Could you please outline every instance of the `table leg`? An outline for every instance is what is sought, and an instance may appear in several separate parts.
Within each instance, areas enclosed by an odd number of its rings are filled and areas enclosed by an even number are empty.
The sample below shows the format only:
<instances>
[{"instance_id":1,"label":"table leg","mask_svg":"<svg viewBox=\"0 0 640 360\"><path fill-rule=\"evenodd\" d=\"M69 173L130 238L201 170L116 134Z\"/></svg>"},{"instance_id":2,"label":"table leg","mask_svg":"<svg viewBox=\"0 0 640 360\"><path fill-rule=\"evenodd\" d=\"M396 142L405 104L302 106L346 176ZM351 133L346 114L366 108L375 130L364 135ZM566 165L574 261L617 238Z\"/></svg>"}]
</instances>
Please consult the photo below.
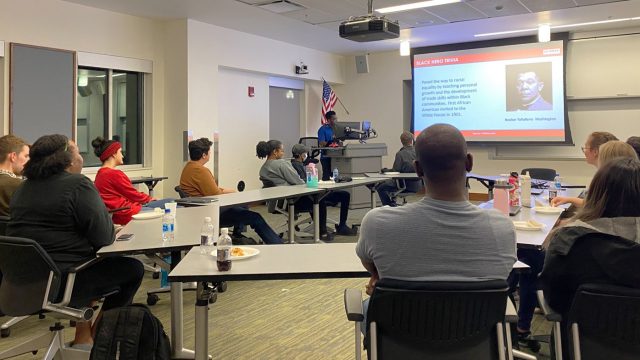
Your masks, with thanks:
<instances>
[{"instance_id":1,"label":"table leg","mask_svg":"<svg viewBox=\"0 0 640 360\"><path fill-rule=\"evenodd\" d=\"M209 303L210 291L206 283L202 282L198 282L197 288L195 310L195 360L206 360L209 358L208 351L208 323Z\"/></svg>"},{"instance_id":2,"label":"table leg","mask_svg":"<svg viewBox=\"0 0 640 360\"><path fill-rule=\"evenodd\" d=\"M180 282L173 282L170 284L171 312L171 335L172 359L194 359L194 352L184 348L183 343L183 284ZM181 258L181 251L171 252L171 268L173 269L179 262Z\"/></svg>"},{"instance_id":3,"label":"table leg","mask_svg":"<svg viewBox=\"0 0 640 360\"><path fill-rule=\"evenodd\" d=\"M373 210L376 206L376 202L375 195L376 193L375 186L374 186L370 188L371 196L371 207Z\"/></svg>"},{"instance_id":4,"label":"table leg","mask_svg":"<svg viewBox=\"0 0 640 360\"><path fill-rule=\"evenodd\" d=\"M320 235L319 212L320 212L319 207L320 196L315 194L314 198L313 211L314 236L314 242L318 243L322 241L320 239Z\"/></svg>"},{"instance_id":5,"label":"table leg","mask_svg":"<svg viewBox=\"0 0 640 360\"><path fill-rule=\"evenodd\" d=\"M289 212L289 243L295 243L295 208L294 203L292 200L288 200L289 202L288 210Z\"/></svg>"}]
</instances>

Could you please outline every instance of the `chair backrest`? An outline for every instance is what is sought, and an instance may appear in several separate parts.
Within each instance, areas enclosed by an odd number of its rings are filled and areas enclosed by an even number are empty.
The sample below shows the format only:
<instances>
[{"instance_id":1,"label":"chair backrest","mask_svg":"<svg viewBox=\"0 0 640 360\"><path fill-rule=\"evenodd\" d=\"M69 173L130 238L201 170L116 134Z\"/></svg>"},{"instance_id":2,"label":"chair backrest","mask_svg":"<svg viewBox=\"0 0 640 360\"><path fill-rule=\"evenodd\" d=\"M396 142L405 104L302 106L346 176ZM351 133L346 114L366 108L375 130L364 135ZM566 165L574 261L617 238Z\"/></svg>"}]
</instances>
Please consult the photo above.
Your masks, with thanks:
<instances>
[{"instance_id":1,"label":"chair backrest","mask_svg":"<svg viewBox=\"0 0 640 360\"><path fill-rule=\"evenodd\" d=\"M0 216L0 235L6 235L6 231L10 218L7 216Z\"/></svg>"},{"instance_id":2,"label":"chair backrest","mask_svg":"<svg viewBox=\"0 0 640 360\"><path fill-rule=\"evenodd\" d=\"M378 359L497 359L499 350L497 343L496 324L504 322L507 294L507 285L505 281L459 282L421 282L381 279L377 284L369 303L366 326L368 330L372 321L376 323L377 343L369 346L377 346Z\"/></svg>"},{"instance_id":3,"label":"chair backrest","mask_svg":"<svg viewBox=\"0 0 640 360\"><path fill-rule=\"evenodd\" d=\"M178 194L180 198L184 198L188 197L188 194L187 194L182 190L180 186L175 186L174 189Z\"/></svg>"},{"instance_id":4,"label":"chair backrest","mask_svg":"<svg viewBox=\"0 0 640 360\"><path fill-rule=\"evenodd\" d=\"M316 137L301 137L299 140L299 144L303 144L309 148L315 148L319 146L318 138ZM317 150L312 150L308 155L308 159L313 159L317 157L321 151Z\"/></svg>"},{"instance_id":5,"label":"chair backrest","mask_svg":"<svg viewBox=\"0 0 640 360\"><path fill-rule=\"evenodd\" d=\"M281 208L284 206L284 202L283 198L278 200L268 200L266 201L267 209L269 213L279 213L276 208ZM271 180L261 177L260 178L260 179L263 184L263 188L269 188L277 186Z\"/></svg>"},{"instance_id":6,"label":"chair backrest","mask_svg":"<svg viewBox=\"0 0 640 360\"><path fill-rule=\"evenodd\" d=\"M47 294L47 287L50 275L53 271L54 277L49 293L49 299L56 297L60 289L61 272L50 257L40 245L32 240L23 238L0 236L0 271L3 277L0 286L0 307L5 315L12 316L23 316L32 314L41 310Z\"/></svg>"},{"instance_id":7,"label":"chair backrest","mask_svg":"<svg viewBox=\"0 0 640 360\"><path fill-rule=\"evenodd\" d=\"M640 355L640 289L600 284L582 284L576 293L567 317L567 334L571 335L571 324L578 323L580 350L583 360L608 358L619 360L638 359Z\"/></svg>"},{"instance_id":8,"label":"chair backrest","mask_svg":"<svg viewBox=\"0 0 640 360\"><path fill-rule=\"evenodd\" d=\"M522 176L523 175L527 173L525 172L529 172L530 177L533 179L537 179L541 180L552 181L555 179L556 173L557 173L555 169L543 168L526 168L521 171Z\"/></svg>"}]
</instances>

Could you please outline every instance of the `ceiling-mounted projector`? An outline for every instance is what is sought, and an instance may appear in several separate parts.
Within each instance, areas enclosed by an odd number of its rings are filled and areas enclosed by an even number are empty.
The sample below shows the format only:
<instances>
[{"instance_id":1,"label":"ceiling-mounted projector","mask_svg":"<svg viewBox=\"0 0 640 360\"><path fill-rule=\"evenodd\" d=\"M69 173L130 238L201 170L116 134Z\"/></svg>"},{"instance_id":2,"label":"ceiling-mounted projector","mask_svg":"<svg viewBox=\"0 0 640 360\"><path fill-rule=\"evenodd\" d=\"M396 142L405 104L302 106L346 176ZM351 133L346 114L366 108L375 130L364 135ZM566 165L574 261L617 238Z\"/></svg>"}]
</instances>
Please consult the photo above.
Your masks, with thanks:
<instances>
[{"instance_id":1,"label":"ceiling-mounted projector","mask_svg":"<svg viewBox=\"0 0 640 360\"><path fill-rule=\"evenodd\" d=\"M340 37L354 41L363 42L375 41L398 38L400 31L400 27L397 21L392 21L382 17L374 16L372 8L372 0L368 0L368 15L357 17L352 17L340 24L339 29L339 33Z\"/></svg>"}]
</instances>

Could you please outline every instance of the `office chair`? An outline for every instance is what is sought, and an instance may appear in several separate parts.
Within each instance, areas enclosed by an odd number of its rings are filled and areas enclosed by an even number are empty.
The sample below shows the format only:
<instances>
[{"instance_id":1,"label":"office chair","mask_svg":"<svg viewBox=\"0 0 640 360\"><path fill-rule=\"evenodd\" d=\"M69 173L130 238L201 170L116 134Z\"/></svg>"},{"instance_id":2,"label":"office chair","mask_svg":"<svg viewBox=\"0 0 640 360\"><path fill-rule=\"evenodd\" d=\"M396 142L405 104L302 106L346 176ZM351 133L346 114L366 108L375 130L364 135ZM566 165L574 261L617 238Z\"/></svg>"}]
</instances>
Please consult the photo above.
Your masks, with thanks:
<instances>
[{"instance_id":1,"label":"office chair","mask_svg":"<svg viewBox=\"0 0 640 360\"><path fill-rule=\"evenodd\" d=\"M183 191L179 185L177 186L175 186L174 189L178 194L180 198L185 198L189 196Z\"/></svg>"},{"instance_id":2,"label":"office chair","mask_svg":"<svg viewBox=\"0 0 640 360\"><path fill-rule=\"evenodd\" d=\"M547 319L555 323L553 337L555 344L554 350L557 359L588 360L606 358L620 360L638 359L640 352L640 289L604 284L583 284L577 290L566 318L554 312L545 301L542 291L538 291L538 298ZM564 354L562 349L568 349L569 354ZM566 341L566 346L561 345Z\"/></svg>"},{"instance_id":3,"label":"office chair","mask_svg":"<svg viewBox=\"0 0 640 360\"><path fill-rule=\"evenodd\" d=\"M286 219L284 223L274 229L276 233L278 233L280 237L284 237L291 238L288 236L289 230L288 221L289 223L288 200L284 199L278 199L274 200L270 200L266 201L267 209L269 213L282 215ZM299 212L296 208L295 213L295 221L294 225L296 229L295 238L313 238L313 234L306 231L299 231L300 225L306 224L311 225L313 220L311 215L299 216ZM273 187L276 185L268 179L260 178L260 179L263 184L263 188L268 188Z\"/></svg>"},{"instance_id":4,"label":"office chair","mask_svg":"<svg viewBox=\"0 0 640 360\"><path fill-rule=\"evenodd\" d=\"M421 179L415 180L396 179L396 185L398 190L388 195L392 201L398 203L398 199L402 199L402 204L406 204L407 202L406 198L414 195L422 189L423 183Z\"/></svg>"},{"instance_id":5,"label":"office chair","mask_svg":"<svg viewBox=\"0 0 640 360\"><path fill-rule=\"evenodd\" d=\"M533 179L543 180L548 181L552 181L555 179L556 173L557 173L555 169L543 168L524 168L526 169L522 169L521 174L523 175L527 173L525 172L529 172L530 177Z\"/></svg>"},{"instance_id":6,"label":"office chair","mask_svg":"<svg viewBox=\"0 0 640 360\"><path fill-rule=\"evenodd\" d=\"M66 359L88 359L89 352L70 348L63 341L63 328L59 319L69 319L75 321L90 321L95 313L92 307L77 308L69 305L73 292L76 273L100 260L93 259L68 269L66 284L63 280L64 275L45 251L37 242L29 239L4 236L0 236L0 270L3 275L3 280L0 286L0 307L7 316L26 316L48 310L50 316L57 319L47 333L0 352L0 360L31 352L35 354L41 348L48 347L43 359L61 358ZM113 290L102 295L103 297L115 293L118 289Z\"/></svg>"},{"instance_id":7,"label":"office chair","mask_svg":"<svg viewBox=\"0 0 640 360\"><path fill-rule=\"evenodd\" d=\"M305 165L306 165L310 162L318 163L320 161L316 159L320 153L320 150L316 149L319 145L318 138L316 137L301 137L297 143L302 144L311 149L311 150L306 161L305 160Z\"/></svg>"},{"instance_id":8,"label":"office chair","mask_svg":"<svg viewBox=\"0 0 640 360\"><path fill-rule=\"evenodd\" d=\"M361 291L356 289L346 289L344 294L345 308L348 320L355 322L356 347L356 360L361 358L359 341L361 326L366 326L368 337L364 340L367 344L369 359L440 359L444 360L481 359L502 360L511 355L509 345L505 352L504 325L508 286L505 281L457 282L432 282L404 281L389 279L379 279L369 303L366 324L362 324L364 317Z\"/></svg>"}]
</instances>

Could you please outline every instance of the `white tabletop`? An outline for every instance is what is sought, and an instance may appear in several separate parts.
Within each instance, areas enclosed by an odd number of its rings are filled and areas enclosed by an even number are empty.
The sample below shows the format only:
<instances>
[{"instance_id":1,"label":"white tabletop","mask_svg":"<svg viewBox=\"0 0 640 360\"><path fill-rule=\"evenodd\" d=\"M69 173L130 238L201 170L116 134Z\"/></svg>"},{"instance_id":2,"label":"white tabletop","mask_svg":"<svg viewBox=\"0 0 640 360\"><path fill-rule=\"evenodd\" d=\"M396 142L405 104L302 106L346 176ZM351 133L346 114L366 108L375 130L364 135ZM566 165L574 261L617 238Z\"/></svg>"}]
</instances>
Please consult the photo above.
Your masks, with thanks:
<instances>
[{"instance_id":1,"label":"white tabletop","mask_svg":"<svg viewBox=\"0 0 640 360\"><path fill-rule=\"evenodd\" d=\"M338 183L332 182L323 182L318 184L318 189L333 190L361 186L378 183L383 180L380 178L372 178L366 177L368 178L355 178L350 182L342 182Z\"/></svg>"},{"instance_id":2,"label":"white tabletop","mask_svg":"<svg viewBox=\"0 0 640 360\"><path fill-rule=\"evenodd\" d=\"M324 190L316 188L310 188L305 185L294 185L290 186L279 186L245 191L206 197L209 198L214 198L218 199L218 203L221 208L242 205L262 201L305 196L324 192Z\"/></svg>"},{"instance_id":3,"label":"white tabletop","mask_svg":"<svg viewBox=\"0 0 640 360\"><path fill-rule=\"evenodd\" d=\"M162 240L162 217L145 220L133 220L122 229L119 234L129 233L134 234L134 239L127 241L116 241L112 244L101 248L97 253L98 256L104 256L156 252L173 251L187 249L200 244L200 232L204 217L209 216L214 216L213 206L205 206L177 208L175 239L171 241L166 242Z\"/></svg>"},{"instance_id":4,"label":"white tabletop","mask_svg":"<svg viewBox=\"0 0 640 360\"><path fill-rule=\"evenodd\" d=\"M364 268L360 260L355 253L355 243L338 243L334 244L307 244L275 245L257 245L252 247L261 250L258 255L250 258L234 261L230 271L222 272L218 271L215 257L201 254L198 248L193 248L169 275L169 280L185 282L199 281L266 280L292 279L343 278L369 277L369 273ZM529 266L517 260L513 268L520 271L527 270Z\"/></svg>"},{"instance_id":5,"label":"white tabletop","mask_svg":"<svg viewBox=\"0 0 640 360\"><path fill-rule=\"evenodd\" d=\"M258 255L250 258L234 261L230 271L222 272L217 270L216 259L212 256L201 254L198 248L193 248L169 275L170 281L180 281L184 282L197 281L264 280L289 279L346 278L365 277L369 276L355 252L355 243L341 243L339 244L301 244L279 245L257 245L252 247L261 250Z\"/></svg>"},{"instance_id":6,"label":"white tabletop","mask_svg":"<svg viewBox=\"0 0 640 360\"><path fill-rule=\"evenodd\" d=\"M398 179L413 179L417 180L421 178L415 173L399 173L395 174L381 173L366 173L364 174L368 177L377 178Z\"/></svg>"}]
</instances>

